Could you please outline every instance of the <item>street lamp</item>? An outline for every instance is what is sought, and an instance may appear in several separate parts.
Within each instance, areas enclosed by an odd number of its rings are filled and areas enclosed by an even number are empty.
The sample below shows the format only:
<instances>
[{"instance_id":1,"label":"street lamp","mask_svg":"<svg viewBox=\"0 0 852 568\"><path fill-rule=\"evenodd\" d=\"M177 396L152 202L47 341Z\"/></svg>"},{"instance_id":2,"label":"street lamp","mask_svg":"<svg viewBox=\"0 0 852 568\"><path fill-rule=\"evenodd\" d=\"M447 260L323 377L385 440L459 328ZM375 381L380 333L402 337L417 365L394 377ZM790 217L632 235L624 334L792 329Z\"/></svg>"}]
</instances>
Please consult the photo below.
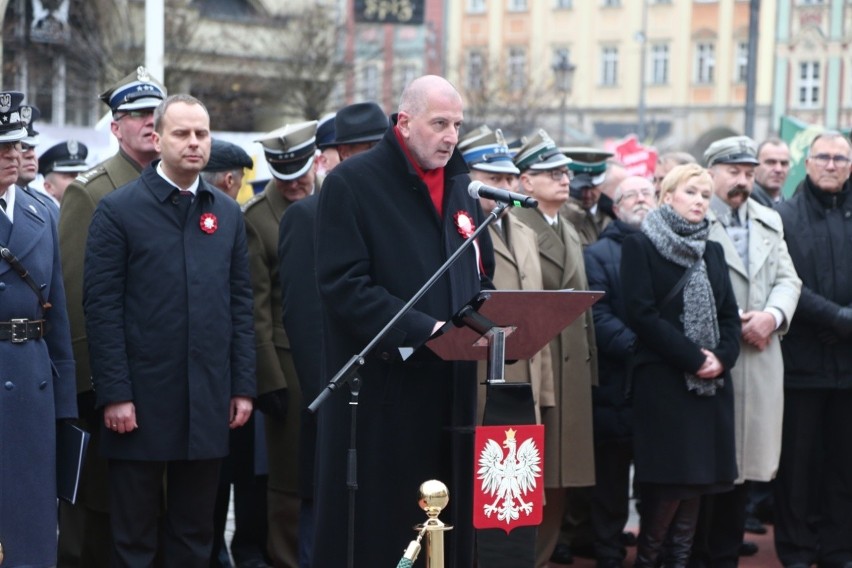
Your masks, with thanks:
<instances>
[{"instance_id":1,"label":"street lamp","mask_svg":"<svg viewBox=\"0 0 852 568\"><path fill-rule=\"evenodd\" d=\"M570 62L570 55L567 50L563 49L557 51L554 55L552 65L552 69L554 73L556 89L561 93L560 112L559 144L564 142L566 127L566 108L567 96L572 90L574 75L577 66Z\"/></svg>"}]
</instances>

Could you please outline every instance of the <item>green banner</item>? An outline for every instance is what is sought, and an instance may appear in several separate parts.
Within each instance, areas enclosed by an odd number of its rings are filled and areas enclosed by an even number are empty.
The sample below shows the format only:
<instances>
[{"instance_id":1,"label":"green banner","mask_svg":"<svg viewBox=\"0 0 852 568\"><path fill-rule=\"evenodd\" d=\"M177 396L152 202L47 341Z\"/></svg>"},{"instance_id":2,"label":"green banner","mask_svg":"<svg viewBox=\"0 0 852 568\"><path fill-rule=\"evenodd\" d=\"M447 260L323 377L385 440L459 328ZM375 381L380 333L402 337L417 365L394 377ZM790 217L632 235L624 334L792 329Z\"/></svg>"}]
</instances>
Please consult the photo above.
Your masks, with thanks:
<instances>
[{"instance_id":1,"label":"green banner","mask_svg":"<svg viewBox=\"0 0 852 568\"><path fill-rule=\"evenodd\" d=\"M791 159L791 168L782 192L787 197L791 196L800 182L804 179L806 174L805 163L811 143L816 135L826 130L822 125L809 124L793 117L782 116L780 122L779 137L787 143L790 149ZM841 129L841 132L848 136L850 135L850 129Z\"/></svg>"}]
</instances>

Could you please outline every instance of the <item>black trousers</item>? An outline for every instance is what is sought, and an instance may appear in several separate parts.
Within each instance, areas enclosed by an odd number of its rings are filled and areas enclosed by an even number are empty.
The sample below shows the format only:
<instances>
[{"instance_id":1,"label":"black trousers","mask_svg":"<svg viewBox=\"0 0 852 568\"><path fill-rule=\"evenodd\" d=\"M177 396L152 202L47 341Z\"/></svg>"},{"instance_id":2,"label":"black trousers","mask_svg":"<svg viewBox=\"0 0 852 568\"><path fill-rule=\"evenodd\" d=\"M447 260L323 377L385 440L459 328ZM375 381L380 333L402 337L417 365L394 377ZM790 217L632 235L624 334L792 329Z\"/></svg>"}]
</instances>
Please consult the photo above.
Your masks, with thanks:
<instances>
[{"instance_id":1,"label":"black trousers","mask_svg":"<svg viewBox=\"0 0 852 568\"><path fill-rule=\"evenodd\" d=\"M227 546L225 542L225 531L232 484L234 489L234 533L229 548L236 564L247 561L263 560L267 558L267 475L255 475L255 429L257 425L254 413L243 427L230 430L230 454L222 460L215 506L213 547L210 567L215 568L221 567L218 556L221 549Z\"/></svg>"},{"instance_id":2,"label":"black trousers","mask_svg":"<svg viewBox=\"0 0 852 568\"><path fill-rule=\"evenodd\" d=\"M597 559L610 559L623 560L626 556L622 535L629 516L630 476L630 467L633 455L632 438L596 441L595 448L595 474L596 484L592 490L591 507L591 521L595 537L594 546Z\"/></svg>"},{"instance_id":3,"label":"black trousers","mask_svg":"<svg viewBox=\"0 0 852 568\"><path fill-rule=\"evenodd\" d=\"M698 520L689 563L690 568L734 568L738 566L740 545L742 545L746 515L746 504L748 496L748 485L739 483L731 491L702 496Z\"/></svg>"},{"instance_id":4,"label":"black trousers","mask_svg":"<svg viewBox=\"0 0 852 568\"><path fill-rule=\"evenodd\" d=\"M843 566L847 562L852 562L852 390L785 389L785 395L782 449L779 470L775 483L775 545L778 558L785 566L796 563L810 564L817 561L821 567Z\"/></svg>"},{"instance_id":5,"label":"black trousers","mask_svg":"<svg viewBox=\"0 0 852 568\"><path fill-rule=\"evenodd\" d=\"M208 568L212 546L214 506L221 459L182 461L138 461L109 459L110 510L113 533L111 564L114 568L153 566L159 542L162 553L162 566L169 568ZM166 509L162 519L162 531L157 530L164 473L166 477Z\"/></svg>"}]
</instances>

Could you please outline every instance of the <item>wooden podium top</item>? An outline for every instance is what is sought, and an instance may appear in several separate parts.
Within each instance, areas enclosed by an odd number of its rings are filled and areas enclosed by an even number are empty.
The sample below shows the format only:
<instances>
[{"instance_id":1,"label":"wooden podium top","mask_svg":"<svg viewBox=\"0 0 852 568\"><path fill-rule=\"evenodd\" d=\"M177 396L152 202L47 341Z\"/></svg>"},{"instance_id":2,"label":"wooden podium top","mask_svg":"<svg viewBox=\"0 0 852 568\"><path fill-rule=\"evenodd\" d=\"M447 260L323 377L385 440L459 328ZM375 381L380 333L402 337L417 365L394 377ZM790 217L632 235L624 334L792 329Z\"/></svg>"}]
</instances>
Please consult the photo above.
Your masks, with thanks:
<instances>
[{"instance_id":1,"label":"wooden podium top","mask_svg":"<svg viewBox=\"0 0 852 568\"><path fill-rule=\"evenodd\" d=\"M501 327L507 328L505 360L518 360L529 359L538 352L554 337L603 296L604 292L563 290L555 291L536 291L497 290L482 292L487 298L476 312ZM482 335L467 327L457 327L451 320L442 329L439 335L424 344L443 360L485 360L488 356L487 342L481 340Z\"/></svg>"}]
</instances>

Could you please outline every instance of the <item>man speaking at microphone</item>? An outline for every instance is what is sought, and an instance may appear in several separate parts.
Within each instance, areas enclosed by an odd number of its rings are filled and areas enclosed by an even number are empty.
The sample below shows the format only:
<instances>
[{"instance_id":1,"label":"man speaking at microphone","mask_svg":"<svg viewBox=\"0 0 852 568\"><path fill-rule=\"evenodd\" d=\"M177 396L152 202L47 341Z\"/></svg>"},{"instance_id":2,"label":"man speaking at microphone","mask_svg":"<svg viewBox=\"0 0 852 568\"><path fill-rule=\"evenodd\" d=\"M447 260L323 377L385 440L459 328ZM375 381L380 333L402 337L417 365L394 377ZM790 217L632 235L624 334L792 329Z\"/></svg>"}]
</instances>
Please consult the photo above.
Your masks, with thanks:
<instances>
[{"instance_id":1,"label":"man speaking at microphone","mask_svg":"<svg viewBox=\"0 0 852 568\"><path fill-rule=\"evenodd\" d=\"M469 171L455 147L463 118L462 99L454 87L440 76L423 76L411 82L403 91L398 108L383 139L374 148L341 163L326 177L319 200L316 236L317 280L323 303L326 365L332 375L364 347L485 219L478 202L468 195ZM415 537L412 527L426 518L417 505L417 489L425 480L438 479L448 485L450 500L440 519L455 527L446 534L446 568L468 568L473 565L472 489L473 483L473 431L476 407L476 366L473 362L401 361L398 347L419 347L489 282L485 269L494 265L490 239L484 231L475 247L470 247L368 355L358 376L362 378L357 419L357 487L354 528L354 566L366 568L396 565L405 546ZM347 567L347 495L346 472L350 422L349 391L345 388L329 397L318 411L314 566Z\"/></svg>"}]
</instances>

